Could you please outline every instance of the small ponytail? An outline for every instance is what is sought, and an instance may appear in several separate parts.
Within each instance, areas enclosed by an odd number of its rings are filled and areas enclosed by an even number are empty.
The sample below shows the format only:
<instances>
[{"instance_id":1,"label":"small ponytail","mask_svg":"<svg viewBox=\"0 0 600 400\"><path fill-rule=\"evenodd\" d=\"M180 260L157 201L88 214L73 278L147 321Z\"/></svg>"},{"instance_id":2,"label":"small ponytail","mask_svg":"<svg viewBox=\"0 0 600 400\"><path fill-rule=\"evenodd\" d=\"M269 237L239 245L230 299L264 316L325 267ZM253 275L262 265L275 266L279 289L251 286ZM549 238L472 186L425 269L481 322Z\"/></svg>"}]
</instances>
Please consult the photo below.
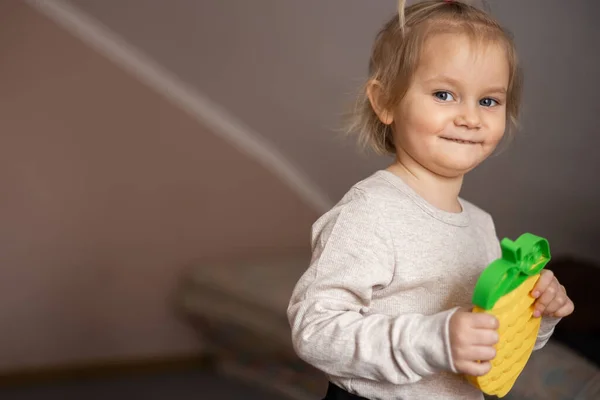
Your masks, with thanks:
<instances>
[{"instance_id":1,"label":"small ponytail","mask_svg":"<svg viewBox=\"0 0 600 400\"><path fill-rule=\"evenodd\" d=\"M402 32L404 35L405 17L405 12L406 0L398 0L398 9L399 25Z\"/></svg>"}]
</instances>

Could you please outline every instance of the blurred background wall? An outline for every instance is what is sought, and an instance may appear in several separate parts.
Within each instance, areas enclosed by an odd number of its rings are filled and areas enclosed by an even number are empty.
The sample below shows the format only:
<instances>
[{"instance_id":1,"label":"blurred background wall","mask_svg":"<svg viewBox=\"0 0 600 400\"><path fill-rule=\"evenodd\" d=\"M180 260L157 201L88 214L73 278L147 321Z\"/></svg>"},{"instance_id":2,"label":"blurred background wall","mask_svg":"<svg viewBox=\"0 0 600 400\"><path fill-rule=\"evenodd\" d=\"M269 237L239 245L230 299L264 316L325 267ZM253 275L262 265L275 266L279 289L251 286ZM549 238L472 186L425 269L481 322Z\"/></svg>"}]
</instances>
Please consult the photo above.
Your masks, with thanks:
<instances>
[{"instance_id":1,"label":"blurred background wall","mask_svg":"<svg viewBox=\"0 0 600 400\"><path fill-rule=\"evenodd\" d=\"M394 12L395 1L331 0L284 1L278 0L68 0L0 1L0 171L0 233L0 370L114 358L185 354L202 349L195 336L172 315L169 298L183 269L195 263L307 256L310 223L357 181L389 161L357 154L354 144L337 132L341 115L365 74L370 45L379 25ZM600 170L597 89L600 2L583 0L495 0L492 9L515 34L527 75L523 127L510 148L485 164L467 179L464 196L494 214L500 236L514 237L527 230L548 237L555 254L568 254L599 260L596 242L600 239L598 174ZM167 76L174 78L191 91L186 101L163 85L159 91L133 64L129 68L115 59L115 49L125 45L141 53ZM203 122L189 105L201 95L225 111L217 117L223 123ZM102 50L93 43L111 36ZM248 148L257 143L263 153Z\"/></svg>"},{"instance_id":2,"label":"blurred background wall","mask_svg":"<svg viewBox=\"0 0 600 400\"><path fill-rule=\"evenodd\" d=\"M217 136L186 113L21 1L0 1L0 139L0 220L2 224L0 246L0 368L8 369L113 359L188 354L198 349L197 339L173 315L170 298L182 270L197 262L219 262L305 252L309 227L317 213L271 173Z\"/></svg>"}]
</instances>

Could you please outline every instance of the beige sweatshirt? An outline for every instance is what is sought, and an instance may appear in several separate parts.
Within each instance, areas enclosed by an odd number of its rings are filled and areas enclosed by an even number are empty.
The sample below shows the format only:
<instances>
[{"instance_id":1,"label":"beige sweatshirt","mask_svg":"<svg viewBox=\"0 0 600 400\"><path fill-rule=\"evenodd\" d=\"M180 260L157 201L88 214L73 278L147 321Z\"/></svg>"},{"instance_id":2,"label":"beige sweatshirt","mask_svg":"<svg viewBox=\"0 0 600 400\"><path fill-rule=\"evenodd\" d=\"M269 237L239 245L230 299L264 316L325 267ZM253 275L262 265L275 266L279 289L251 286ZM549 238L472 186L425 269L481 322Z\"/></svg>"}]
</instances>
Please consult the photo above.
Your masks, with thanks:
<instances>
[{"instance_id":1,"label":"beige sweatshirt","mask_svg":"<svg viewBox=\"0 0 600 400\"><path fill-rule=\"evenodd\" d=\"M459 199L464 210L460 213L450 213L434 208L393 173L382 170L355 185L333 209L323 215L313 226L312 239L313 256L309 267L297 284L287 310L295 349L302 359L326 373L332 382L350 392L372 400L483 399L482 393L467 383L461 375L456 374L449 345L449 319L458 306L470 307L475 283L482 270L493 260L500 257L500 248L491 216L469 202ZM544 317L535 349L541 348L549 338L558 320Z\"/></svg>"}]
</instances>

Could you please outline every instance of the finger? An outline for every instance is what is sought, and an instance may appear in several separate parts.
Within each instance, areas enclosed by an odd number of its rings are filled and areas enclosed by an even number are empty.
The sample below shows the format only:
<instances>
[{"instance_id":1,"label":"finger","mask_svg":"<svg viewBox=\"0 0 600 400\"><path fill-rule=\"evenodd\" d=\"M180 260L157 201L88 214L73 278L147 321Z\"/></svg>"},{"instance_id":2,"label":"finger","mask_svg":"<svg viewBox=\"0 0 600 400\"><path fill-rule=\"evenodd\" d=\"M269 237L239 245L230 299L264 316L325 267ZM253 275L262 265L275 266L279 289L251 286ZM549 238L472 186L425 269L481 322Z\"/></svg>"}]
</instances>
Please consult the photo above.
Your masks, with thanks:
<instances>
[{"instance_id":1,"label":"finger","mask_svg":"<svg viewBox=\"0 0 600 400\"><path fill-rule=\"evenodd\" d=\"M469 350L469 356L467 359L475 360L483 362L490 361L494 359L497 353L494 347L490 346L472 346Z\"/></svg>"},{"instance_id":2,"label":"finger","mask_svg":"<svg viewBox=\"0 0 600 400\"><path fill-rule=\"evenodd\" d=\"M492 315L485 313L472 313L470 320L470 327L477 329L498 329L499 323L496 317Z\"/></svg>"},{"instance_id":3,"label":"finger","mask_svg":"<svg viewBox=\"0 0 600 400\"><path fill-rule=\"evenodd\" d=\"M487 362L466 362L461 365L459 370L463 373L468 375L475 376L482 376L488 373L491 369L491 363Z\"/></svg>"},{"instance_id":4,"label":"finger","mask_svg":"<svg viewBox=\"0 0 600 400\"><path fill-rule=\"evenodd\" d=\"M554 275L552 271L548 270L541 270L540 277L537 282L536 285L532 291L532 296L537 299L541 294L545 292L545 291L554 279Z\"/></svg>"},{"instance_id":5,"label":"finger","mask_svg":"<svg viewBox=\"0 0 600 400\"><path fill-rule=\"evenodd\" d=\"M547 305L544 311L544 315L551 315L558 311L561 308L566 304L567 300L566 296L561 294L558 294L551 303Z\"/></svg>"},{"instance_id":6,"label":"finger","mask_svg":"<svg viewBox=\"0 0 600 400\"><path fill-rule=\"evenodd\" d=\"M473 332L473 338L471 344L477 346L492 346L498 343L499 339L499 335L497 331L493 329L478 329Z\"/></svg>"},{"instance_id":7,"label":"finger","mask_svg":"<svg viewBox=\"0 0 600 400\"><path fill-rule=\"evenodd\" d=\"M574 303L569 299L567 299L567 301L565 305L556 311L551 315L558 318L562 318L567 316L573 313L574 311Z\"/></svg>"},{"instance_id":8,"label":"finger","mask_svg":"<svg viewBox=\"0 0 600 400\"><path fill-rule=\"evenodd\" d=\"M537 304L545 307L552 302L558 293L558 282L554 280L545 288L545 289L541 294L537 300L536 303Z\"/></svg>"},{"instance_id":9,"label":"finger","mask_svg":"<svg viewBox=\"0 0 600 400\"><path fill-rule=\"evenodd\" d=\"M537 300L535 306L534 317L538 317L542 315L542 314L550 303L554 300L557 294L558 290L558 285L557 281L553 281L553 283L549 285Z\"/></svg>"},{"instance_id":10,"label":"finger","mask_svg":"<svg viewBox=\"0 0 600 400\"><path fill-rule=\"evenodd\" d=\"M548 304L546 306L544 310L544 315L550 315L552 314L565 305L568 300L569 300L565 289L561 284L556 281L556 285L557 291L556 295L552 301Z\"/></svg>"}]
</instances>

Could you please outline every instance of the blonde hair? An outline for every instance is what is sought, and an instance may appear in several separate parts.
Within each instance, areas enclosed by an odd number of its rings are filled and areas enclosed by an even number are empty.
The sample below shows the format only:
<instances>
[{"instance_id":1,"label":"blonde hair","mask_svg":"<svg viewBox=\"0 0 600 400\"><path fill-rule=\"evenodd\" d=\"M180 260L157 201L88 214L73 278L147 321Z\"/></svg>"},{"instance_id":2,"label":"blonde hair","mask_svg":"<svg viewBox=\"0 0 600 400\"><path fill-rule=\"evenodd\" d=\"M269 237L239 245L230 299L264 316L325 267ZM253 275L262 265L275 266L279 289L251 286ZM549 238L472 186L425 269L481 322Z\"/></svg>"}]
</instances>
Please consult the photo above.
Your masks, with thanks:
<instances>
[{"instance_id":1,"label":"blonde hair","mask_svg":"<svg viewBox=\"0 0 600 400\"><path fill-rule=\"evenodd\" d=\"M397 105L403 98L418 64L425 39L433 34L444 33L459 33L469 35L472 40L500 43L505 46L509 68L509 80L506 100L508 131L512 132L517 127L521 100L522 77L513 40L510 34L493 18L483 10L460 1L430 0L419 2L411 6L405 7L405 0L399 0L399 13L387 22L376 36L369 64L369 74L366 85L362 88L351 116L349 131L358 134L359 143L364 147L370 148L377 153L385 155L395 154L396 150L393 138L392 127L381 122L374 110L367 94L367 84L375 79L379 83L384 109L390 109Z\"/></svg>"}]
</instances>

